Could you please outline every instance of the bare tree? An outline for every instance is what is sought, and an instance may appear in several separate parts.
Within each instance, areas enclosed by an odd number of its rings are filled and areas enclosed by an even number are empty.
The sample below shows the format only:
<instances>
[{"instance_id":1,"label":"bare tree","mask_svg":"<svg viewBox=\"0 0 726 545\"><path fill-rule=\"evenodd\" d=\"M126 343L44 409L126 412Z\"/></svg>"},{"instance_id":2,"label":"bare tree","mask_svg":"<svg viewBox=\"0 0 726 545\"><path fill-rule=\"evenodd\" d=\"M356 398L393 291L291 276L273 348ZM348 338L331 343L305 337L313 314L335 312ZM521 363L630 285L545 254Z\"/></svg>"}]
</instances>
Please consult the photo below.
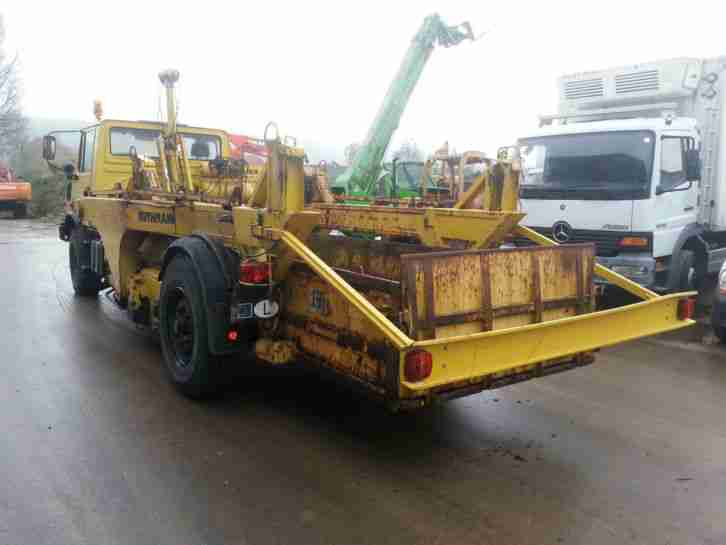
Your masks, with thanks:
<instances>
[{"instance_id":1,"label":"bare tree","mask_svg":"<svg viewBox=\"0 0 726 545\"><path fill-rule=\"evenodd\" d=\"M17 56L9 59L4 51L5 29L2 15L0 15L0 157L6 157L18 149L22 143L25 135L26 121L22 114L20 100L20 87L17 69Z\"/></svg>"}]
</instances>

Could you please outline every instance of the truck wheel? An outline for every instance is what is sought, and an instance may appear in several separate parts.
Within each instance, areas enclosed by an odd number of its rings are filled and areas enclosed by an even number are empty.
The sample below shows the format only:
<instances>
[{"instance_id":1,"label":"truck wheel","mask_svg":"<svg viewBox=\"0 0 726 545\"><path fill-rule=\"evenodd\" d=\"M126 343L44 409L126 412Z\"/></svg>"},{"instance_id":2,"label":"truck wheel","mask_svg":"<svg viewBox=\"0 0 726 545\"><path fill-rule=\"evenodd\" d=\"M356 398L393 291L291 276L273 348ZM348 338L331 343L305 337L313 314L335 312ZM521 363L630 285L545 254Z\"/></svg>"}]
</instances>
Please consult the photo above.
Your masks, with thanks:
<instances>
[{"instance_id":1,"label":"truck wheel","mask_svg":"<svg viewBox=\"0 0 726 545\"><path fill-rule=\"evenodd\" d=\"M689 291L695 289L695 277L696 273L695 268L695 257L693 252L689 250L683 250L679 253L677 265L678 269L678 278L677 291Z\"/></svg>"},{"instance_id":2,"label":"truck wheel","mask_svg":"<svg viewBox=\"0 0 726 545\"><path fill-rule=\"evenodd\" d=\"M208 397L218 392L220 380L219 362L209 353L208 329L202 296L202 287L191 262L186 256L178 255L172 259L167 268L162 283L160 298L160 315L159 330L162 348L167 370L174 385L186 396L196 399Z\"/></svg>"},{"instance_id":3,"label":"truck wheel","mask_svg":"<svg viewBox=\"0 0 726 545\"><path fill-rule=\"evenodd\" d=\"M722 326L721 323L719 314L720 314L718 298L714 298L711 314L711 322L712 328L716 336L721 344L726 344L726 327Z\"/></svg>"},{"instance_id":4,"label":"truck wheel","mask_svg":"<svg viewBox=\"0 0 726 545\"><path fill-rule=\"evenodd\" d=\"M84 229L80 228L75 228L71 234L69 245L69 264L72 282L75 293L80 296L96 296L102 287L102 278L90 268L84 267L82 257L88 254L89 250L85 247L87 240Z\"/></svg>"},{"instance_id":5,"label":"truck wheel","mask_svg":"<svg viewBox=\"0 0 726 545\"><path fill-rule=\"evenodd\" d=\"M15 219L23 219L27 217L27 204L25 203L18 203L15 207L13 213Z\"/></svg>"}]
</instances>

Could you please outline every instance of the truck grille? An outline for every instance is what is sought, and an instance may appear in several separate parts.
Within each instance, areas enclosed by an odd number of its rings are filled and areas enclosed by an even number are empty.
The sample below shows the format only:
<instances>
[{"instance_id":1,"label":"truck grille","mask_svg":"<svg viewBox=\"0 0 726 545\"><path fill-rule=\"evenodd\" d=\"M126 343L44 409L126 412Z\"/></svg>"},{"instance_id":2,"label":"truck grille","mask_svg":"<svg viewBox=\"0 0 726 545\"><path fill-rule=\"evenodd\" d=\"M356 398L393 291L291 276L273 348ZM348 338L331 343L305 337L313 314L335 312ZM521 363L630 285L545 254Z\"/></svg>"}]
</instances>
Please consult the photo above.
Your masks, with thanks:
<instances>
[{"instance_id":1,"label":"truck grille","mask_svg":"<svg viewBox=\"0 0 726 545\"><path fill-rule=\"evenodd\" d=\"M621 238L630 234L630 233L593 230L573 230L571 238L567 244L582 243L586 243L591 242L596 244L596 256L607 257L617 255L619 249L618 244ZM530 227L532 229L545 236L552 238L552 228ZM526 246L534 244L529 239L517 237L513 242L517 246Z\"/></svg>"},{"instance_id":2,"label":"truck grille","mask_svg":"<svg viewBox=\"0 0 726 545\"><path fill-rule=\"evenodd\" d=\"M615 75L615 86L616 94L625 94L637 92L652 91L658 91L659 87L659 71L656 69Z\"/></svg>"},{"instance_id":3,"label":"truck grille","mask_svg":"<svg viewBox=\"0 0 726 545\"><path fill-rule=\"evenodd\" d=\"M604 92L604 86L602 77L597 79L565 81L565 98L569 100L574 100L588 98L602 97Z\"/></svg>"}]
</instances>

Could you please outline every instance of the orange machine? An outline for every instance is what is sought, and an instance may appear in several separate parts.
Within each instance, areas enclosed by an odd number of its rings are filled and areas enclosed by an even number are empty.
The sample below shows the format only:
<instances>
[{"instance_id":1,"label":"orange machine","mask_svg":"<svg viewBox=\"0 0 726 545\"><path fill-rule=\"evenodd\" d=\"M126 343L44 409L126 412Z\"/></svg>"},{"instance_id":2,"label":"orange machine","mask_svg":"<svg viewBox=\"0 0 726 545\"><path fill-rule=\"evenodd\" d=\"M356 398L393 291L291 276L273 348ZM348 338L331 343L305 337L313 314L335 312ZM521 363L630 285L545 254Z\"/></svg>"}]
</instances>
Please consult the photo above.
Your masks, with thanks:
<instances>
[{"instance_id":1,"label":"orange machine","mask_svg":"<svg viewBox=\"0 0 726 545\"><path fill-rule=\"evenodd\" d=\"M31 184L17 177L13 170L0 161L0 210L12 210L15 218L23 218L27 216L29 202L31 201L32 195Z\"/></svg>"}]
</instances>

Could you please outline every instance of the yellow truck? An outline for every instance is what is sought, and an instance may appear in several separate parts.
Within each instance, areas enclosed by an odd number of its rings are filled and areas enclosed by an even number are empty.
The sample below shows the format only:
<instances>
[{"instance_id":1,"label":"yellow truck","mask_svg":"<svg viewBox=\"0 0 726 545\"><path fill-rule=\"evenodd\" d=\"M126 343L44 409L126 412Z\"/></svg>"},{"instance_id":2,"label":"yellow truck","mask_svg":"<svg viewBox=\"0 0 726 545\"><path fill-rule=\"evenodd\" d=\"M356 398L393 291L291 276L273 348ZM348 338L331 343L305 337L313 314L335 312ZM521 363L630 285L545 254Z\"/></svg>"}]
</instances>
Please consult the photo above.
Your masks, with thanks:
<instances>
[{"instance_id":1,"label":"yellow truck","mask_svg":"<svg viewBox=\"0 0 726 545\"><path fill-rule=\"evenodd\" d=\"M15 218L24 218L27 216L29 204L32 198L32 191L31 184L18 177L8 166L0 161L0 210L8 210L12 211Z\"/></svg>"},{"instance_id":2,"label":"yellow truck","mask_svg":"<svg viewBox=\"0 0 726 545\"><path fill-rule=\"evenodd\" d=\"M74 289L79 296L92 296L108 288L133 321L157 329L169 378L184 394L196 398L212 395L225 385L230 371L249 364L248 354L269 365L308 365L344 380L395 409L408 409L589 364L600 347L692 325L693 293L680 293L661 297L596 264L592 244L561 246L519 224L525 214L518 210L518 161L488 161L481 175L453 208L418 207L415 203L353 206L305 201L306 170L304 151L266 130L267 163L254 168L230 157L229 138L224 131L177 125L174 89L179 73L169 70L159 75L167 93L167 123L104 120L82 131L78 162L68 169L68 213L59 232L69 244L69 263ZM638 303L596 312L593 277L601 275L642 299ZM541 246L524 248L501 247L510 235L529 237ZM55 138L52 133L44 137L43 156L54 161Z\"/></svg>"}]
</instances>

